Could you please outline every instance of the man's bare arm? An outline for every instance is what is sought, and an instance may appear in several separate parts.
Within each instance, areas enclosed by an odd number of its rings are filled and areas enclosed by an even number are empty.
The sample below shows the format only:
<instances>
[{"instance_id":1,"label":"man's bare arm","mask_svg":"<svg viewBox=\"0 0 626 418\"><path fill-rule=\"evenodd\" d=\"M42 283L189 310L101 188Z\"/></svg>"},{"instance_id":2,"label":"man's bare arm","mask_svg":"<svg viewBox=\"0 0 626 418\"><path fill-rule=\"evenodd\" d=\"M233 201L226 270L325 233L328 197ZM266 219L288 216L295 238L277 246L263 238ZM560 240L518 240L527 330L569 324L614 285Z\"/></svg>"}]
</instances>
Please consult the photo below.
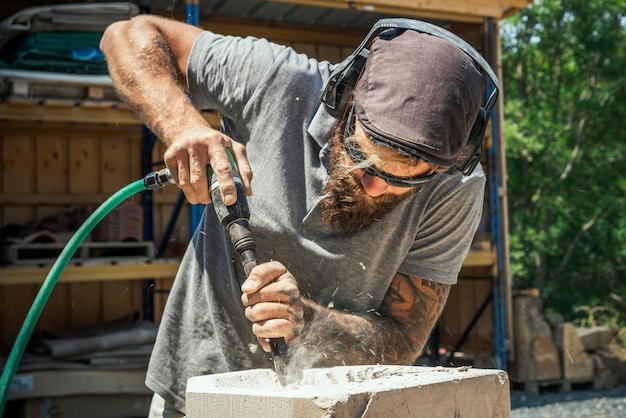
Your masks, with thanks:
<instances>
[{"instance_id":1,"label":"man's bare arm","mask_svg":"<svg viewBox=\"0 0 626 418\"><path fill-rule=\"evenodd\" d=\"M317 344L322 351L321 365L356 364L413 364L423 349L433 328L442 312L449 294L450 286L413 276L397 273L390 286L379 310L370 316L356 316L306 303L304 308L305 324L303 338L307 344Z\"/></svg>"},{"instance_id":2,"label":"man's bare arm","mask_svg":"<svg viewBox=\"0 0 626 418\"><path fill-rule=\"evenodd\" d=\"M253 324L253 331L267 352L269 347L263 338L285 337L295 353L303 349L311 360L318 366L328 366L358 364L412 364L417 359L441 313L447 300L451 286L399 273L395 275L379 310L368 315L357 315L321 306L301 297L295 279L280 263L274 261L257 266L244 286L242 300L246 309L246 316Z\"/></svg>"},{"instance_id":3,"label":"man's bare arm","mask_svg":"<svg viewBox=\"0 0 626 418\"><path fill-rule=\"evenodd\" d=\"M190 49L201 30L195 27L171 20L154 16L140 15L130 20L116 22L109 26L103 35L100 47L105 55L112 80L118 94L146 123L151 130L165 142L177 137L180 130L185 129L187 125L195 125L204 123L202 116L189 102L186 93L186 67Z\"/></svg>"},{"instance_id":4,"label":"man's bare arm","mask_svg":"<svg viewBox=\"0 0 626 418\"><path fill-rule=\"evenodd\" d=\"M129 105L152 131L168 147L163 158L190 203L210 203L205 167L210 164L216 174L226 204L234 203L236 193L226 149L231 149L237 162L247 194L251 194L250 183L252 176L243 146L234 142L231 138L210 127L203 115L193 106L187 95L186 66L194 42L202 30L191 25L155 16L141 15L130 20L116 22L109 26L103 35L100 46L106 58L111 78L120 98Z\"/></svg>"}]
</instances>

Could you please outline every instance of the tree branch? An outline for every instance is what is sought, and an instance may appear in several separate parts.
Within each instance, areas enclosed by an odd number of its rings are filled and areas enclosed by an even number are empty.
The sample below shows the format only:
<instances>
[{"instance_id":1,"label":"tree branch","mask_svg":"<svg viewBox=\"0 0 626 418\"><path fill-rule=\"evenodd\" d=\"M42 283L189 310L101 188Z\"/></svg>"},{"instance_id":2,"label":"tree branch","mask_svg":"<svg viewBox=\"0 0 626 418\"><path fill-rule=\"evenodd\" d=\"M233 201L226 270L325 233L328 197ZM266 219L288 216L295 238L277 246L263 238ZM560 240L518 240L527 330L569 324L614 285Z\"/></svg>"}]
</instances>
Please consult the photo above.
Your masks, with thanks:
<instances>
[{"instance_id":1,"label":"tree branch","mask_svg":"<svg viewBox=\"0 0 626 418\"><path fill-rule=\"evenodd\" d=\"M578 120L576 136L576 142L574 146L568 162L559 177L559 181L564 181L568 176L577 160L580 154L581 145L585 137L584 134L584 130L586 123L586 118L583 117ZM592 65L590 67L590 73L588 85L588 88L583 91L579 97L579 102L590 99L594 96L596 83L597 81L593 70L600 58L600 54L597 54Z\"/></svg>"},{"instance_id":2,"label":"tree branch","mask_svg":"<svg viewBox=\"0 0 626 418\"><path fill-rule=\"evenodd\" d=\"M606 208L604 208L599 214L590 219L585 223L581 227L574 238L570 243L561 260L556 270L551 274L551 278L558 277L565 267L571 258L572 254L578 243L586 232L591 229L598 219L602 217L606 214Z\"/></svg>"}]
</instances>

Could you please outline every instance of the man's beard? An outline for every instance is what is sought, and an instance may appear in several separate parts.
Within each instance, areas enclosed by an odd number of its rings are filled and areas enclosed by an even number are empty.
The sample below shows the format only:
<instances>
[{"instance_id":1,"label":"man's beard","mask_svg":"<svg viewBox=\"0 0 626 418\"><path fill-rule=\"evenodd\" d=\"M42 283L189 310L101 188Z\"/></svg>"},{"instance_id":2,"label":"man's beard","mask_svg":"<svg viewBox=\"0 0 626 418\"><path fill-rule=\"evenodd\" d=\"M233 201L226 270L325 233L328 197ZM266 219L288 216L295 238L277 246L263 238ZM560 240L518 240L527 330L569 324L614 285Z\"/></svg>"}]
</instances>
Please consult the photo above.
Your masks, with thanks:
<instances>
[{"instance_id":1,"label":"man's beard","mask_svg":"<svg viewBox=\"0 0 626 418\"><path fill-rule=\"evenodd\" d=\"M324 196L321 203L323 221L336 230L349 234L367 228L387 214L399 203L414 195L414 192L409 192L399 195L389 193L374 197L368 196L361 182L356 180L353 174L346 166L348 157L343 144L343 127L338 126L329 142L330 148L329 157L329 178L323 189Z\"/></svg>"}]
</instances>

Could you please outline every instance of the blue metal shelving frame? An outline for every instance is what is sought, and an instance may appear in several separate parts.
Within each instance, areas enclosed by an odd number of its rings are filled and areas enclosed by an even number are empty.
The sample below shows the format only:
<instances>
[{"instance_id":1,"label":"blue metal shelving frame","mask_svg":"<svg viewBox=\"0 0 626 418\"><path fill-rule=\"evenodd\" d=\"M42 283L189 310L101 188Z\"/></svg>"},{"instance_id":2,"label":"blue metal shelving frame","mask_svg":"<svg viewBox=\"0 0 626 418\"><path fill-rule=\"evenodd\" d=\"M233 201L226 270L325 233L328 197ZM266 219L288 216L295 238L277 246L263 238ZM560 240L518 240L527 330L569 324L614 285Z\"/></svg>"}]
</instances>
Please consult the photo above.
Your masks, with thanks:
<instances>
[{"instance_id":1,"label":"blue metal shelving frame","mask_svg":"<svg viewBox=\"0 0 626 418\"><path fill-rule=\"evenodd\" d=\"M504 295L503 258L503 242L501 220L500 192L501 170L499 163L499 148L501 139L499 135L499 122L495 108L491 116L492 145L487 150L488 171L489 221L489 231L492 235L496 251L497 265L497 270L492 280L492 287L494 346L494 352L495 366L500 369L507 369ZM494 29L493 19L489 18L487 22L488 38L491 39Z\"/></svg>"},{"instance_id":2,"label":"blue metal shelving frame","mask_svg":"<svg viewBox=\"0 0 626 418\"><path fill-rule=\"evenodd\" d=\"M142 135L142 177L154 170L155 163L152 160L152 152L157 140L156 136L144 125ZM144 222L143 229L143 238L147 241L154 241L153 200L152 191L147 190L142 192L142 201ZM156 253L156 258L162 257L172 234L176 220L185 201L184 194L180 192ZM155 279L144 279L143 306L143 319L150 321L154 321L154 294L155 290ZM185 4L185 22L199 27L199 0L187 0ZM203 213L204 205L200 204L189 205L189 218L191 235L195 231L199 224Z\"/></svg>"}]
</instances>

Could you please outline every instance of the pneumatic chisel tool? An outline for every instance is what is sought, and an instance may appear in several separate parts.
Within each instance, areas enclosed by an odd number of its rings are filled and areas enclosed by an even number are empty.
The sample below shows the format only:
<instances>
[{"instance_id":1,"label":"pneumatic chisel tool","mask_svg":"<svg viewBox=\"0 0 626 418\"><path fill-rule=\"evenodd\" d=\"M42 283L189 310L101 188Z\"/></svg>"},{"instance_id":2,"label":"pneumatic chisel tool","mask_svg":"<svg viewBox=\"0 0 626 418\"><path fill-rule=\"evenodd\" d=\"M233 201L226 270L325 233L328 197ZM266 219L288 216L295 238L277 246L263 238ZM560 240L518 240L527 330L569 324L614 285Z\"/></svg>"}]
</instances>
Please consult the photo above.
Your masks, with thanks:
<instances>
[{"instance_id":1,"label":"pneumatic chisel tool","mask_svg":"<svg viewBox=\"0 0 626 418\"><path fill-rule=\"evenodd\" d=\"M223 201L215 174L209 169L211 183L210 188L211 197L215 211L221 223L226 227L234 248L240 259L247 279L252 269L258 264L256 253L256 245L249 225L250 213L243 185L239 174L235 167L234 161L229 153L233 176L236 188L236 194L237 198L234 204L227 206ZM283 337L269 339L271 349L274 368L280 382L284 387L287 383L287 367L286 363L287 353L287 346Z\"/></svg>"},{"instance_id":2,"label":"pneumatic chisel tool","mask_svg":"<svg viewBox=\"0 0 626 418\"><path fill-rule=\"evenodd\" d=\"M233 205L225 205L220 192L216 177L209 165L207 169L207 175L210 182L210 193L214 209L221 223L227 230L234 248L240 259L247 279L252 269L258 264L256 253L256 245L249 225L250 213L243 185L232 155L227 152L231 164L233 179L235 183L237 199ZM281 384L286 387L287 381L287 346L283 337L269 339L274 369ZM163 169L147 176L144 180L148 189L155 189L167 183L175 183L168 169Z\"/></svg>"}]
</instances>

